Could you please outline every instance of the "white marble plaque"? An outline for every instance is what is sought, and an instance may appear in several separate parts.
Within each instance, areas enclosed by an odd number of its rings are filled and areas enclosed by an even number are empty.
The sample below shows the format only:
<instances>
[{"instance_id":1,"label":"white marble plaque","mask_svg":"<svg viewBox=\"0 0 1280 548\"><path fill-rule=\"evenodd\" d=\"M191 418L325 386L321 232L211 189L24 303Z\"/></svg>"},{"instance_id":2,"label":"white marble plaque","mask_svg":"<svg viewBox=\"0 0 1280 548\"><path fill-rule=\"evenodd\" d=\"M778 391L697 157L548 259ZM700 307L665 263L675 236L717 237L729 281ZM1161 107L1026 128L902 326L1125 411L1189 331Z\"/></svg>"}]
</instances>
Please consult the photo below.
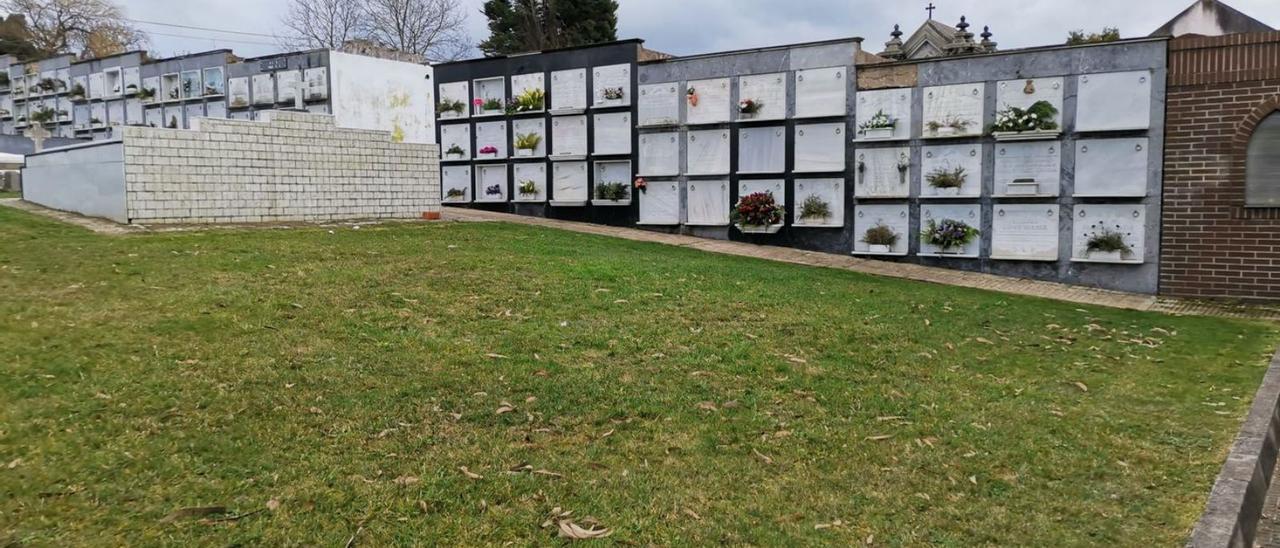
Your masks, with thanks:
<instances>
[{"instance_id":1,"label":"white marble plaque","mask_svg":"<svg viewBox=\"0 0 1280 548\"><path fill-rule=\"evenodd\" d=\"M1003 142L995 144L995 179L994 194L999 197L1018 196L1059 196L1061 165L1061 141L1032 141L1030 142Z\"/></svg>"},{"instance_id":2,"label":"white marble plaque","mask_svg":"<svg viewBox=\"0 0 1280 548\"><path fill-rule=\"evenodd\" d=\"M439 86L439 102L459 102L463 104L463 110L460 112L447 112L441 111L437 113L441 119L456 118L465 118L472 109L470 101L470 83L466 81L458 81L460 82L441 83Z\"/></svg>"},{"instance_id":3,"label":"white marble plaque","mask_svg":"<svg viewBox=\"0 0 1280 548\"><path fill-rule=\"evenodd\" d=\"M1076 162L1074 196L1083 197L1142 197L1147 195L1148 140L1144 138L1122 139L1078 140L1076 144Z\"/></svg>"},{"instance_id":4,"label":"white marble plaque","mask_svg":"<svg viewBox=\"0 0 1280 548\"><path fill-rule=\"evenodd\" d=\"M136 99L128 99L125 104L125 123L128 125L139 125L145 122L142 103Z\"/></svg>"},{"instance_id":5,"label":"white marble plaque","mask_svg":"<svg viewBox=\"0 0 1280 548\"><path fill-rule=\"evenodd\" d=\"M633 180L631 171L631 161L597 161L593 163L594 177L594 182L597 187L606 184L622 184L627 190L629 202L631 193Z\"/></svg>"},{"instance_id":6,"label":"white marble plaque","mask_svg":"<svg viewBox=\"0 0 1280 548\"><path fill-rule=\"evenodd\" d=\"M587 117L582 115L557 117L552 119L552 144L553 156L560 157L568 157L587 156L588 150Z\"/></svg>"},{"instance_id":7,"label":"white marble plaque","mask_svg":"<svg viewBox=\"0 0 1280 548\"><path fill-rule=\"evenodd\" d=\"M270 73L256 74L252 76L252 100L255 105L270 105L274 103L275 97L275 81Z\"/></svg>"},{"instance_id":8,"label":"white marble plaque","mask_svg":"<svg viewBox=\"0 0 1280 548\"><path fill-rule=\"evenodd\" d=\"M228 79L228 92L230 106L233 108L241 108L250 106L250 95L249 78L245 77Z\"/></svg>"},{"instance_id":9,"label":"white marble plaque","mask_svg":"<svg viewBox=\"0 0 1280 548\"><path fill-rule=\"evenodd\" d=\"M996 260L1057 261L1059 246L1059 218L1060 206L1056 204L1002 204L993 205L991 258Z\"/></svg>"},{"instance_id":10,"label":"white marble plaque","mask_svg":"<svg viewBox=\"0 0 1280 548\"><path fill-rule=\"evenodd\" d=\"M738 181L738 197L739 201L743 198L752 194L764 192L771 194L778 205L785 207L786 203L785 181L781 179L744 179Z\"/></svg>"},{"instance_id":11,"label":"white marble plaque","mask_svg":"<svg viewBox=\"0 0 1280 548\"><path fill-rule=\"evenodd\" d=\"M786 129L783 125L775 127L743 127L739 129L738 174L761 174L782 173L786 171Z\"/></svg>"},{"instance_id":12,"label":"white marble plaque","mask_svg":"<svg viewBox=\"0 0 1280 548\"><path fill-rule=\"evenodd\" d=\"M190 128L191 121L197 118L205 117L205 112L204 105L200 103L196 103L194 104L188 104L184 107L186 123L182 126L185 128Z\"/></svg>"},{"instance_id":13,"label":"white marble plaque","mask_svg":"<svg viewBox=\"0 0 1280 548\"><path fill-rule=\"evenodd\" d=\"M1146 206L1141 204L1126 205L1118 204L1077 204L1073 211L1073 239L1072 262L1099 262L1140 264L1145 261L1145 228ZM1109 257L1106 253L1088 251L1088 241L1095 235L1101 235L1109 231L1121 233L1125 244L1131 248L1129 252Z\"/></svg>"},{"instance_id":14,"label":"white marble plaque","mask_svg":"<svg viewBox=\"0 0 1280 548\"><path fill-rule=\"evenodd\" d=\"M554 206L557 202L564 204L569 203L579 205L584 204L589 200L587 162L554 162L553 167L553 185L551 198Z\"/></svg>"},{"instance_id":15,"label":"white marble plaque","mask_svg":"<svg viewBox=\"0 0 1280 548\"><path fill-rule=\"evenodd\" d=\"M1064 95L1064 80L1060 77L1048 78L1010 80L998 82L996 86L997 97L996 104L997 112L1010 107L1025 109L1040 101L1045 101L1053 105L1058 111L1055 120L1061 130L1063 126L1062 114L1064 107L1063 101Z\"/></svg>"},{"instance_id":16,"label":"white marble plaque","mask_svg":"<svg viewBox=\"0 0 1280 548\"><path fill-rule=\"evenodd\" d=\"M984 103L985 85L981 83L928 87L923 89L923 103L922 138L943 138L980 136L984 131Z\"/></svg>"},{"instance_id":17,"label":"white marble plaque","mask_svg":"<svg viewBox=\"0 0 1280 548\"><path fill-rule=\"evenodd\" d=\"M796 100L795 117L800 118L834 116L843 116L847 114L848 72L847 67L834 67L815 69L799 70L795 71L796 85Z\"/></svg>"},{"instance_id":18,"label":"white marble plaque","mask_svg":"<svg viewBox=\"0 0 1280 548\"><path fill-rule=\"evenodd\" d=\"M1151 116L1152 75L1149 71L1091 74L1078 76L1076 125L1075 130L1081 132L1149 129Z\"/></svg>"},{"instance_id":19,"label":"white marble plaque","mask_svg":"<svg viewBox=\"0 0 1280 548\"><path fill-rule=\"evenodd\" d=\"M235 111L230 113L229 116L230 119L239 120L252 120L254 116L253 112L245 110L246 111Z\"/></svg>"},{"instance_id":20,"label":"white marble plaque","mask_svg":"<svg viewBox=\"0 0 1280 548\"><path fill-rule=\"evenodd\" d=\"M630 112L615 112L594 115L594 124L593 155L629 155L632 151L631 142L632 116Z\"/></svg>"},{"instance_id":21,"label":"white marble plaque","mask_svg":"<svg viewBox=\"0 0 1280 548\"><path fill-rule=\"evenodd\" d=\"M497 109L485 109L483 105L479 106L472 105L475 114L482 115L493 115L505 113L506 93L505 88L506 82L505 77L498 77L478 79L473 81L474 98L485 102L492 100L498 100L503 106Z\"/></svg>"},{"instance_id":22,"label":"white marble plaque","mask_svg":"<svg viewBox=\"0 0 1280 548\"><path fill-rule=\"evenodd\" d=\"M922 154L922 172L921 197L940 198L981 196L982 187L982 145L976 144L933 146L924 147ZM964 183L957 191L933 187L930 183L930 177L947 173L954 173L962 167L963 171Z\"/></svg>"},{"instance_id":23,"label":"white marble plaque","mask_svg":"<svg viewBox=\"0 0 1280 548\"><path fill-rule=\"evenodd\" d=\"M223 101L211 101L206 104L206 111L205 116L209 118L215 118L222 119L227 117L227 112L226 103Z\"/></svg>"},{"instance_id":24,"label":"white marble plaque","mask_svg":"<svg viewBox=\"0 0 1280 548\"><path fill-rule=\"evenodd\" d=\"M105 103L98 102L91 105L90 120L92 127L105 127L109 122ZM178 122L178 127L182 127L182 117L180 107L172 110L176 111Z\"/></svg>"},{"instance_id":25,"label":"white marble plaque","mask_svg":"<svg viewBox=\"0 0 1280 548\"><path fill-rule=\"evenodd\" d=\"M306 95L305 100L311 101L316 100L323 100L328 98L328 69L325 67L309 68L304 70L304 79L306 83Z\"/></svg>"},{"instance_id":26,"label":"white marble plaque","mask_svg":"<svg viewBox=\"0 0 1280 548\"><path fill-rule=\"evenodd\" d=\"M844 224L844 206L845 200L844 179L834 178L830 179L798 179L794 181L793 220L792 225L796 227L813 228L842 228ZM804 215L804 208L806 201L812 199L826 204L830 214L824 217Z\"/></svg>"},{"instance_id":27,"label":"white marble plaque","mask_svg":"<svg viewBox=\"0 0 1280 548\"><path fill-rule=\"evenodd\" d=\"M680 87L678 83L668 83L639 86L638 115L639 127L678 125L680 116L679 115Z\"/></svg>"},{"instance_id":28,"label":"white marble plaque","mask_svg":"<svg viewBox=\"0 0 1280 548\"><path fill-rule=\"evenodd\" d=\"M508 158L507 143L508 139L507 132L507 123L503 121L475 123L475 140L476 152L475 157L479 159ZM483 152L485 148L490 146L497 149L496 154L487 154Z\"/></svg>"},{"instance_id":29,"label":"white marble plaque","mask_svg":"<svg viewBox=\"0 0 1280 548\"><path fill-rule=\"evenodd\" d=\"M512 120L512 150L515 158L526 157L543 157L546 153L546 123L545 119L541 117L535 118L519 118ZM536 135L540 137L537 147L530 152L525 152L516 147L516 143L522 135Z\"/></svg>"},{"instance_id":30,"label":"white marble plaque","mask_svg":"<svg viewBox=\"0 0 1280 548\"><path fill-rule=\"evenodd\" d=\"M550 103L553 111L576 111L585 109L587 105L586 69L574 69L570 70L555 71L551 73L551 84Z\"/></svg>"},{"instance_id":31,"label":"white marble plaque","mask_svg":"<svg viewBox=\"0 0 1280 548\"><path fill-rule=\"evenodd\" d=\"M163 128L180 129L185 127L184 110L181 105L176 106L168 106L164 107L164 113ZM94 117L104 121L105 118Z\"/></svg>"},{"instance_id":32,"label":"white marble plaque","mask_svg":"<svg viewBox=\"0 0 1280 548\"><path fill-rule=\"evenodd\" d=\"M646 191L637 194L639 201L639 225L680 225L680 187L678 181L666 180L650 180Z\"/></svg>"},{"instance_id":33,"label":"white marble plaque","mask_svg":"<svg viewBox=\"0 0 1280 548\"><path fill-rule=\"evenodd\" d=\"M903 140L910 139L913 125L912 108L912 88L903 88L856 92L856 120L859 125L854 139L860 141ZM887 136L875 130L868 132L862 129L861 125L882 112L897 123Z\"/></svg>"},{"instance_id":34,"label":"white marble plaque","mask_svg":"<svg viewBox=\"0 0 1280 548\"><path fill-rule=\"evenodd\" d=\"M548 196L546 191L548 176L546 163L542 162L534 163L516 163L513 168L515 189L513 200L519 202L545 202ZM535 192L531 194L521 192L522 187L529 183L533 183Z\"/></svg>"},{"instance_id":35,"label":"white marble plaque","mask_svg":"<svg viewBox=\"0 0 1280 548\"><path fill-rule=\"evenodd\" d=\"M147 126L157 128L165 127L164 113L164 109L159 107L146 109L144 113L145 123ZM81 118L79 112L79 107L77 107L77 120L76 125L79 127L89 127L88 118ZM79 120L84 120L83 125Z\"/></svg>"},{"instance_id":36,"label":"white marble plaque","mask_svg":"<svg viewBox=\"0 0 1280 548\"><path fill-rule=\"evenodd\" d=\"M315 114L330 114L329 104L312 104L305 107L308 112Z\"/></svg>"},{"instance_id":37,"label":"white marble plaque","mask_svg":"<svg viewBox=\"0 0 1280 548\"><path fill-rule=\"evenodd\" d=\"M544 74L539 72L511 76L511 84L513 97L517 97L526 91L537 90L544 90L545 87Z\"/></svg>"},{"instance_id":38,"label":"white marble plaque","mask_svg":"<svg viewBox=\"0 0 1280 548\"><path fill-rule=\"evenodd\" d=\"M687 162L686 175L711 175L728 174L730 169L730 152L729 129L717 130L690 131L686 133L687 144Z\"/></svg>"},{"instance_id":39,"label":"white marble plaque","mask_svg":"<svg viewBox=\"0 0 1280 548\"><path fill-rule=\"evenodd\" d=\"M781 120L787 117L787 85L788 77L787 73L771 73L769 74L739 76L739 100L746 99L752 99L760 105L760 110L753 115L746 115L739 113L738 118L742 120L758 121L763 120Z\"/></svg>"},{"instance_id":40,"label":"white marble plaque","mask_svg":"<svg viewBox=\"0 0 1280 548\"><path fill-rule=\"evenodd\" d=\"M940 223L945 220L960 221L974 228L981 230L982 226L982 213L980 204L922 204L920 226L922 232L926 229L928 221L932 220ZM953 253L942 253L943 250L929 243L921 235L919 255L924 256L935 256L976 258L980 255L982 235L977 235L961 249L955 249Z\"/></svg>"},{"instance_id":41,"label":"white marble plaque","mask_svg":"<svg viewBox=\"0 0 1280 548\"><path fill-rule=\"evenodd\" d=\"M641 176L674 176L680 174L679 142L679 135L676 131L668 133L659 133L641 134L639 138L639 172Z\"/></svg>"},{"instance_id":42,"label":"white marble plaque","mask_svg":"<svg viewBox=\"0 0 1280 548\"><path fill-rule=\"evenodd\" d=\"M730 195L729 182L725 180L693 180L688 182L687 225L694 226L727 226L730 221Z\"/></svg>"},{"instance_id":43,"label":"white marble plaque","mask_svg":"<svg viewBox=\"0 0 1280 548\"><path fill-rule=\"evenodd\" d=\"M105 94L105 77L103 73L94 73L89 75L89 80L88 92L91 99L103 98Z\"/></svg>"},{"instance_id":44,"label":"white marble plaque","mask_svg":"<svg viewBox=\"0 0 1280 548\"><path fill-rule=\"evenodd\" d=\"M125 92L129 95L137 93L141 86L140 67L126 67L122 71ZM60 78L64 78L63 74L67 69L59 70Z\"/></svg>"},{"instance_id":45,"label":"white marble plaque","mask_svg":"<svg viewBox=\"0 0 1280 548\"><path fill-rule=\"evenodd\" d=\"M507 202L507 164L482 164L476 166L476 202Z\"/></svg>"},{"instance_id":46,"label":"white marble plaque","mask_svg":"<svg viewBox=\"0 0 1280 548\"><path fill-rule=\"evenodd\" d=\"M297 94L297 85L302 79L301 72L297 70L286 70L275 73L277 92L277 102L283 104L292 105L295 101Z\"/></svg>"},{"instance_id":47,"label":"white marble plaque","mask_svg":"<svg viewBox=\"0 0 1280 548\"><path fill-rule=\"evenodd\" d=\"M854 254L905 256L908 252L911 238L909 208L908 204L860 204L855 207L854 220L854 231L855 235ZM898 240L891 246L887 252L880 250L873 251L870 244L864 242L867 231L878 226L885 226L898 236Z\"/></svg>"},{"instance_id":48,"label":"white marble plaque","mask_svg":"<svg viewBox=\"0 0 1280 548\"><path fill-rule=\"evenodd\" d=\"M731 103L732 99L729 78L718 78L705 80L695 80L687 82L686 95L686 121L688 125L727 123L730 119ZM692 91L697 97L688 95Z\"/></svg>"},{"instance_id":49,"label":"white marble plaque","mask_svg":"<svg viewBox=\"0 0 1280 548\"><path fill-rule=\"evenodd\" d=\"M593 68L593 105L599 107L631 105L631 68L628 63L608 66L597 67ZM622 91L621 98L610 98L609 95L617 92L618 89Z\"/></svg>"},{"instance_id":50,"label":"white marble plaque","mask_svg":"<svg viewBox=\"0 0 1280 548\"><path fill-rule=\"evenodd\" d=\"M442 200L447 203L469 203L472 199L472 167L467 165L445 165L441 167L442 186ZM451 190L463 192L461 197L455 195L452 199L449 195Z\"/></svg>"},{"instance_id":51,"label":"white marble plaque","mask_svg":"<svg viewBox=\"0 0 1280 548\"><path fill-rule=\"evenodd\" d=\"M442 158L446 160L452 160L467 159L471 158L471 133L470 124L443 124L440 126L441 136L440 142ZM449 153L449 150L455 146L455 145L463 150L460 156Z\"/></svg>"},{"instance_id":52,"label":"white marble plaque","mask_svg":"<svg viewBox=\"0 0 1280 548\"><path fill-rule=\"evenodd\" d=\"M846 127L844 123L797 125L795 129L795 154L794 171L798 173L827 172L845 171L845 157Z\"/></svg>"},{"instance_id":53,"label":"white marble plaque","mask_svg":"<svg viewBox=\"0 0 1280 548\"><path fill-rule=\"evenodd\" d=\"M912 178L911 151L909 147L895 147L893 148L858 148L855 153L855 196L861 198L909 198Z\"/></svg>"}]
</instances>

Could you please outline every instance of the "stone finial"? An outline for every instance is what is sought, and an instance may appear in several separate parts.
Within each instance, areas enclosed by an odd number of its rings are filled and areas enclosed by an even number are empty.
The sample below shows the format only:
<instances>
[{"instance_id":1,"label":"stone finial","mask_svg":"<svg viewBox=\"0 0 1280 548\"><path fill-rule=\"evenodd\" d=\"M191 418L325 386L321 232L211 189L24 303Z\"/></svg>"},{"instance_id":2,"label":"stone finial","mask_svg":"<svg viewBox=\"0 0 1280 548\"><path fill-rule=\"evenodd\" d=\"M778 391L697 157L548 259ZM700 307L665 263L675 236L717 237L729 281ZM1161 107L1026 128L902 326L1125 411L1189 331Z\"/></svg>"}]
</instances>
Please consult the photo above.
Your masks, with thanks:
<instances>
[{"instance_id":1,"label":"stone finial","mask_svg":"<svg viewBox=\"0 0 1280 548\"><path fill-rule=\"evenodd\" d=\"M958 31L962 33L967 31L967 29L970 25L966 22L966 16L961 16L960 22L956 27Z\"/></svg>"},{"instance_id":2,"label":"stone finial","mask_svg":"<svg viewBox=\"0 0 1280 548\"><path fill-rule=\"evenodd\" d=\"M878 55L887 59L898 60L905 58L905 53L902 49L903 43L901 39L903 33L900 29L900 25L895 24L893 32L891 32L891 39L885 43L885 50Z\"/></svg>"},{"instance_id":3,"label":"stone finial","mask_svg":"<svg viewBox=\"0 0 1280 548\"><path fill-rule=\"evenodd\" d=\"M993 35L990 31L989 26L984 26L982 35L981 33L982 40L980 44L985 52L996 52L998 43L991 40Z\"/></svg>"},{"instance_id":4,"label":"stone finial","mask_svg":"<svg viewBox=\"0 0 1280 548\"><path fill-rule=\"evenodd\" d=\"M956 31L953 35L952 39L947 45L943 46L944 54L949 55L964 55L968 54L979 53L983 51L982 47L973 41L974 34L966 30L970 25L967 21L966 17L962 16L956 27Z\"/></svg>"}]
</instances>

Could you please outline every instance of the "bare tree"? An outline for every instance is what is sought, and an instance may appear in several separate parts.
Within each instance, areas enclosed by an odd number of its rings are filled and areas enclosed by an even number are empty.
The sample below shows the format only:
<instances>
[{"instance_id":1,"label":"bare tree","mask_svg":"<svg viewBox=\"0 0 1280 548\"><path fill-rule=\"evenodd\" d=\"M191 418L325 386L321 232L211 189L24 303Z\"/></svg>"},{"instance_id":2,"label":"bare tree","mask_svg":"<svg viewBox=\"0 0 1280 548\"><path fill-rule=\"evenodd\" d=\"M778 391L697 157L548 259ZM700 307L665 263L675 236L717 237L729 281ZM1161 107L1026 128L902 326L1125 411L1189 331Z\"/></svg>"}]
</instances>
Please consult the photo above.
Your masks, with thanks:
<instances>
[{"instance_id":1,"label":"bare tree","mask_svg":"<svg viewBox=\"0 0 1280 548\"><path fill-rule=\"evenodd\" d=\"M44 55L78 52L83 56L97 56L108 55L145 46L147 42L146 34L132 26L125 18L122 9L110 0L0 0L0 8L11 14L20 14L25 16L32 44Z\"/></svg>"},{"instance_id":2,"label":"bare tree","mask_svg":"<svg viewBox=\"0 0 1280 548\"><path fill-rule=\"evenodd\" d=\"M463 27L467 18L458 0L366 0L366 13L363 28L365 38L384 46L424 56L431 62L455 60L464 56L470 51L471 45Z\"/></svg>"},{"instance_id":3,"label":"bare tree","mask_svg":"<svg viewBox=\"0 0 1280 548\"><path fill-rule=\"evenodd\" d=\"M282 19L282 24L291 32L290 36L282 38L284 45L293 49L316 48L338 49L350 40L361 37L361 19L365 11L364 0L292 0L288 12Z\"/></svg>"}]
</instances>

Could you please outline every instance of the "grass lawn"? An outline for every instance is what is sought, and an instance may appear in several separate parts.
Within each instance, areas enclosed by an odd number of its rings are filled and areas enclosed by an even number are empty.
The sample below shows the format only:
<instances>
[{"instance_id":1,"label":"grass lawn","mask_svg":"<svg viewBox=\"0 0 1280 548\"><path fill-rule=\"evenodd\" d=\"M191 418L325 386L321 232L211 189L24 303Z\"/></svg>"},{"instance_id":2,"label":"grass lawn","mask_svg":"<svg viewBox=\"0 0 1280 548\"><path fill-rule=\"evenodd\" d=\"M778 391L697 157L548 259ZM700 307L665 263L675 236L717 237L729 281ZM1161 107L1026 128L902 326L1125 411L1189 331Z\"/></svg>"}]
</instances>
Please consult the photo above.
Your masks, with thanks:
<instances>
[{"instance_id":1,"label":"grass lawn","mask_svg":"<svg viewBox=\"0 0 1280 548\"><path fill-rule=\"evenodd\" d=\"M21 192L0 191L0 199L13 198L21 198Z\"/></svg>"},{"instance_id":2,"label":"grass lawn","mask_svg":"<svg viewBox=\"0 0 1280 548\"><path fill-rule=\"evenodd\" d=\"M0 544L342 545L355 534L357 544L557 544L555 526L543 527L556 508L584 529L598 523L624 544L884 544L1179 545L1190 531L1276 343L1277 331L1268 324L1118 311L703 253L685 249L504 224L427 224L101 236L0 207ZM228 512L192 516L180 508L223 506Z\"/></svg>"}]
</instances>

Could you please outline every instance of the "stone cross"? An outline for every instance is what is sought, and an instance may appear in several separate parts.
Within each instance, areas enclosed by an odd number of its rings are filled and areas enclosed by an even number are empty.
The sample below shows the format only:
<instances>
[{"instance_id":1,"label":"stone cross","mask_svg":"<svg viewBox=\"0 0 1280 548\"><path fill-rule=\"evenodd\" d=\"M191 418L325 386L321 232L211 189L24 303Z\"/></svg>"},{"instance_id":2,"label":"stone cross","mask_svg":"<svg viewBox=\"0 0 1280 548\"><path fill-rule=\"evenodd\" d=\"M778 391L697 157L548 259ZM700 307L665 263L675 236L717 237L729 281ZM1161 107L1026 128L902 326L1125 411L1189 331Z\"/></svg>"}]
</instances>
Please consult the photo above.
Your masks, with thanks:
<instances>
[{"instance_id":1,"label":"stone cross","mask_svg":"<svg viewBox=\"0 0 1280 548\"><path fill-rule=\"evenodd\" d=\"M42 151L44 141L52 135L48 130L44 128L42 124L37 123L24 130L23 135L31 139L34 146L34 152L38 153Z\"/></svg>"},{"instance_id":2,"label":"stone cross","mask_svg":"<svg viewBox=\"0 0 1280 548\"><path fill-rule=\"evenodd\" d=\"M299 80L292 83L295 91L295 109L301 111L306 110L305 103L305 96L308 86L306 82L302 80Z\"/></svg>"},{"instance_id":3,"label":"stone cross","mask_svg":"<svg viewBox=\"0 0 1280 548\"><path fill-rule=\"evenodd\" d=\"M932 21L932 18L933 12L936 8L932 2L930 2L926 8L928 12L928 19Z\"/></svg>"}]
</instances>

